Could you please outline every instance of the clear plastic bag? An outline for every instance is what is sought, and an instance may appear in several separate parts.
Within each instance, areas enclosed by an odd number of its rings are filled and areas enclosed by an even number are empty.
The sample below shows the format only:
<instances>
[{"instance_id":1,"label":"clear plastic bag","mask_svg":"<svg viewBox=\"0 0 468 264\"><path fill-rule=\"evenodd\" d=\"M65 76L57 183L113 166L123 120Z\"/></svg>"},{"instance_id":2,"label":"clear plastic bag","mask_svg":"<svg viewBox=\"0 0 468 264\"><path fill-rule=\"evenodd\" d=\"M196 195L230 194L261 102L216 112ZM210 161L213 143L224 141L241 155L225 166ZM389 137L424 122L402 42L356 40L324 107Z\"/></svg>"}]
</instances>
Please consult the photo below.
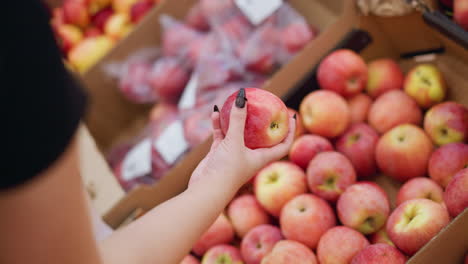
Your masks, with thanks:
<instances>
[{"instance_id":1,"label":"clear plastic bag","mask_svg":"<svg viewBox=\"0 0 468 264\"><path fill-rule=\"evenodd\" d=\"M190 9L190 10L185 19L186 24L191 27L200 31L208 31L210 28L209 22L204 13L202 9L201 3L200 2L196 4Z\"/></svg>"},{"instance_id":2,"label":"clear plastic bag","mask_svg":"<svg viewBox=\"0 0 468 264\"><path fill-rule=\"evenodd\" d=\"M190 43L201 37L202 33L175 19L167 15L162 15L160 19L160 23L162 27L163 31L162 36L162 51L163 55L168 57L175 56L183 56L185 53L186 55L188 43Z\"/></svg>"}]
</instances>

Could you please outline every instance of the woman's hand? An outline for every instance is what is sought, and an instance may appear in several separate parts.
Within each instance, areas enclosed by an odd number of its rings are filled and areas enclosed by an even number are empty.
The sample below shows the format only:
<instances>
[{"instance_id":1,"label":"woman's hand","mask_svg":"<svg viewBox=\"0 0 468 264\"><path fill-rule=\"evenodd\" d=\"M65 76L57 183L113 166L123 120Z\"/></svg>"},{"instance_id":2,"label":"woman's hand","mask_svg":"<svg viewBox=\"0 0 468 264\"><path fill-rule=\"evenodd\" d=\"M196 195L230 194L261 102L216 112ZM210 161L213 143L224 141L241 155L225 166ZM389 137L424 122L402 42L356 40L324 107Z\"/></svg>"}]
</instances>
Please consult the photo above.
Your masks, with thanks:
<instances>
[{"instance_id":1,"label":"woman's hand","mask_svg":"<svg viewBox=\"0 0 468 264\"><path fill-rule=\"evenodd\" d=\"M245 90L241 89L238 94L236 101L231 110L229 128L225 136L220 127L220 114L216 105L212 115L213 131L213 142L210 151L194 171L190 180L189 186L194 185L200 181L215 181L220 180L236 190L254 176L256 172L272 161L278 160L287 155L293 140L295 131L295 117L291 117L289 121L289 131L287 137L279 144L270 148L249 149L244 142L244 132L247 113L247 101L245 97ZM206 179L206 177L217 177L217 179Z\"/></svg>"}]
</instances>

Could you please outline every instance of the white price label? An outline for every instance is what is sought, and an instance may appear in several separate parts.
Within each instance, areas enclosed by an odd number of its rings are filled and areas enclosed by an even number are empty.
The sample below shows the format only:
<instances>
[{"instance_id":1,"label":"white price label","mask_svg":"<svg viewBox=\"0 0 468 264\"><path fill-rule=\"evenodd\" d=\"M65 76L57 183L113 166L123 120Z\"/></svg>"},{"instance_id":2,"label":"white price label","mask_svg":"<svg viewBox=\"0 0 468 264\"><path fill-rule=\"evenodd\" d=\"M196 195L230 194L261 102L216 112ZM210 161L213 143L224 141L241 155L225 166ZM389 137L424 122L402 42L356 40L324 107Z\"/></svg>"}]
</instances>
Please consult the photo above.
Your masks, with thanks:
<instances>
[{"instance_id":1,"label":"white price label","mask_svg":"<svg viewBox=\"0 0 468 264\"><path fill-rule=\"evenodd\" d=\"M165 161L169 164L173 164L177 160L179 156L187 150L189 146L185 139L183 126L181 121L176 121L171 124L165 129L154 143L154 146L159 153Z\"/></svg>"},{"instance_id":2,"label":"white price label","mask_svg":"<svg viewBox=\"0 0 468 264\"><path fill-rule=\"evenodd\" d=\"M196 74L192 74L191 78L187 84L182 95L178 105L179 109L187 109L192 108L195 104L196 94L198 83L198 78Z\"/></svg>"},{"instance_id":3,"label":"white price label","mask_svg":"<svg viewBox=\"0 0 468 264\"><path fill-rule=\"evenodd\" d=\"M250 21L252 24L257 25L274 13L283 4L283 0L235 0L235 2L238 7Z\"/></svg>"},{"instance_id":4,"label":"white price label","mask_svg":"<svg viewBox=\"0 0 468 264\"><path fill-rule=\"evenodd\" d=\"M127 181L143 176L151 172L151 143L150 139L145 139L130 150L126 156L123 162L122 167L122 178Z\"/></svg>"}]
</instances>

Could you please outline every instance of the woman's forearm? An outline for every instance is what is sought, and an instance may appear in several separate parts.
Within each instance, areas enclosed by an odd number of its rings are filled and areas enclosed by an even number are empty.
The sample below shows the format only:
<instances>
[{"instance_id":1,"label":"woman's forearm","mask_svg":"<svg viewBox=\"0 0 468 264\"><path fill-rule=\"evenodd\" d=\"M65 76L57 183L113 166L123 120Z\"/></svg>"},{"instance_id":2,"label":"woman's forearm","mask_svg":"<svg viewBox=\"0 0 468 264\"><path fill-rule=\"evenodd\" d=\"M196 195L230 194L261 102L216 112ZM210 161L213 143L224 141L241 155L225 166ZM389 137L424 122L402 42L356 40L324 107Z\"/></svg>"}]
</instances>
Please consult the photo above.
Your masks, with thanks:
<instances>
[{"instance_id":1,"label":"woman's forearm","mask_svg":"<svg viewBox=\"0 0 468 264\"><path fill-rule=\"evenodd\" d=\"M237 186L229 186L221 183L223 175L213 175L213 177L208 177L204 179L214 179L208 182L199 182L188 189L184 192L153 209L135 222L123 229L116 232L102 244L103 254L105 262L115 264L122 263L126 264L131 263L148 263L177 264L190 250L192 246L214 221L234 195L237 190Z\"/></svg>"}]
</instances>

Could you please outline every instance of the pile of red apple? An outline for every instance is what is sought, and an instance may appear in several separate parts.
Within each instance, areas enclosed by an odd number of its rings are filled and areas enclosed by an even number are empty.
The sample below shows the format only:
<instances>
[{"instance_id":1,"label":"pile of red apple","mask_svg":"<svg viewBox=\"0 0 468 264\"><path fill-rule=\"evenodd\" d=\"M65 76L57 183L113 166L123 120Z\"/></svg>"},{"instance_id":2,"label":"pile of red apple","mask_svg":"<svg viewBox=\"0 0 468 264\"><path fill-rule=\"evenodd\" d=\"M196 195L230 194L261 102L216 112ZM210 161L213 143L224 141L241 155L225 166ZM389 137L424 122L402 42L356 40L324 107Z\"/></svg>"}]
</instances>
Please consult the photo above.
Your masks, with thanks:
<instances>
[{"instance_id":1,"label":"pile of red apple","mask_svg":"<svg viewBox=\"0 0 468 264\"><path fill-rule=\"evenodd\" d=\"M314 91L305 97L300 106L297 133L288 158L270 164L258 172L251 182L245 185L215 222L193 247L192 252L182 263L200 263L204 264L227 263L264 264L309 263L332 264L389 263L393 264L404 263L468 207L468 107L455 102L443 102L447 92L447 84L437 66L432 64L418 64L405 75L394 60L386 58L376 60L366 64L360 56L351 50L338 50L326 57L319 66L317 78L322 90ZM374 182L375 177L389 177L399 188L394 204L384 189ZM275 116L285 111L279 106L268 108L271 113L260 116ZM249 104L258 104L269 99L249 97ZM248 109L248 116L259 114ZM259 140L272 141L266 135ZM288 121L279 121L280 128Z\"/></svg>"},{"instance_id":2,"label":"pile of red apple","mask_svg":"<svg viewBox=\"0 0 468 264\"><path fill-rule=\"evenodd\" d=\"M80 72L84 72L102 57L113 45L117 41L125 36L159 0L64 0L62 7L53 8L51 23L63 54L70 64L71 68Z\"/></svg>"}]
</instances>

